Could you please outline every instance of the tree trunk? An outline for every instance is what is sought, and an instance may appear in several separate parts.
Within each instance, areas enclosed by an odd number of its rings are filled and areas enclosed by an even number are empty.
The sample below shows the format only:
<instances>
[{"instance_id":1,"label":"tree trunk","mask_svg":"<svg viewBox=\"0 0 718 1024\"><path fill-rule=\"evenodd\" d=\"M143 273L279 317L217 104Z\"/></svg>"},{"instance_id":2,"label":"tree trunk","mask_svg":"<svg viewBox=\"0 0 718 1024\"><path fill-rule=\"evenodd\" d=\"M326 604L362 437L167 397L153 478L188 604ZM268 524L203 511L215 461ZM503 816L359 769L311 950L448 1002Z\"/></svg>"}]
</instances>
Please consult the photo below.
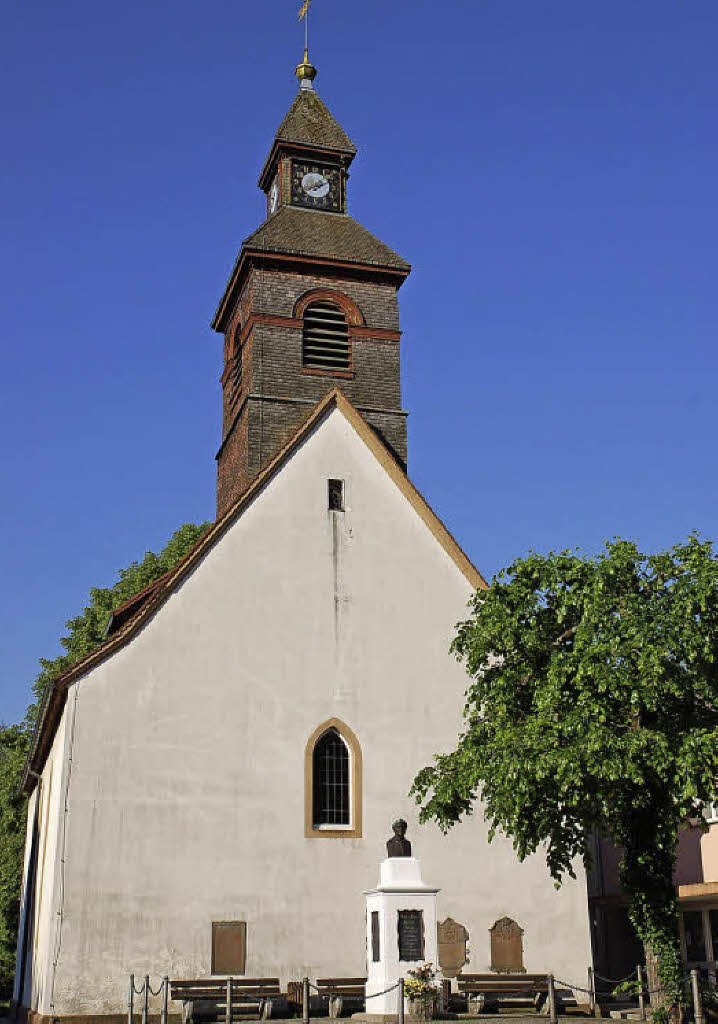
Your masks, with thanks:
<instances>
[{"instance_id":1,"label":"tree trunk","mask_svg":"<svg viewBox=\"0 0 718 1024\"><path fill-rule=\"evenodd\" d=\"M621 869L621 881L630 901L630 917L644 946L646 957L647 988L650 993L651 1010L664 1009L673 1024L681 1024L685 999L684 975L679 936L677 895L673 880L675 840L671 835L668 822L660 829L660 819L651 830L645 822L635 821L636 832L631 836L636 845L626 844Z\"/></svg>"},{"instance_id":2,"label":"tree trunk","mask_svg":"<svg viewBox=\"0 0 718 1024\"><path fill-rule=\"evenodd\" d=\"M652 1009L661 1008L667 1008L666 998L663 989L658 971L657 960L650 947L644 943L644 948L646 963L646 970L647 988L650 993L650 1004Z\"/></svg>"}]
</instances>

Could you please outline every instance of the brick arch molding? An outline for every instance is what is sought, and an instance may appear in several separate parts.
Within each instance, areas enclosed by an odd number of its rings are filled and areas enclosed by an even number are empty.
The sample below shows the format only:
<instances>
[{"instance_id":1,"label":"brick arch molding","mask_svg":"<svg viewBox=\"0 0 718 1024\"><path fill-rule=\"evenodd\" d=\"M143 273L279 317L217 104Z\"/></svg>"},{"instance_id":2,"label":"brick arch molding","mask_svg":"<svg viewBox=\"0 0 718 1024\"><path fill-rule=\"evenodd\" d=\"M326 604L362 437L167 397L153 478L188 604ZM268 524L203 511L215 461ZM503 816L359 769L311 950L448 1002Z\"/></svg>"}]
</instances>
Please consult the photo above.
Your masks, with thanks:
<instances>
[{"instance_id":1,"label":"brick arch molding","mask_svg":"<svg viewBox=\"0 0 718 1024\"><path fill-rule=\"evenodd\" d=\"M365 326L364 318L358 306L345 294L336 290L319 288L310 290L299 297L294 306L293 313L294 318L301 319L308 305L317 301L328 301L334 303L343 310L348 326Z\"/></svg>"}]
</instances>

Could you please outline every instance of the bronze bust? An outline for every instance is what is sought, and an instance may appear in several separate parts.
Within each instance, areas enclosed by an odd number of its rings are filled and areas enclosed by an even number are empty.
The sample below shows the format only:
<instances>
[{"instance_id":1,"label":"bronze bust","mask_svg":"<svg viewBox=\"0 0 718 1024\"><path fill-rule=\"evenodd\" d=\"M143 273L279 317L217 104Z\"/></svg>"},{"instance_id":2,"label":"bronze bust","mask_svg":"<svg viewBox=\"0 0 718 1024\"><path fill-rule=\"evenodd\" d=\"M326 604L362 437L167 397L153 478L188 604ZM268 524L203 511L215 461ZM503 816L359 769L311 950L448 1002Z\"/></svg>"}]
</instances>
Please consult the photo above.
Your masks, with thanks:
<instances>
[{"instance_id":1,"label":"bronze bust","mask_svg":"<svg viewBox=\"0 0 718 1024\"><path fill-rule=\"evenodd\" d=\"M411 842L404 837L408 828L406 820L398 819L392 823L393 836L386 843L388 858L399 857L409 857L412 855L411 848Z\"/></svg>"}]
</instances>

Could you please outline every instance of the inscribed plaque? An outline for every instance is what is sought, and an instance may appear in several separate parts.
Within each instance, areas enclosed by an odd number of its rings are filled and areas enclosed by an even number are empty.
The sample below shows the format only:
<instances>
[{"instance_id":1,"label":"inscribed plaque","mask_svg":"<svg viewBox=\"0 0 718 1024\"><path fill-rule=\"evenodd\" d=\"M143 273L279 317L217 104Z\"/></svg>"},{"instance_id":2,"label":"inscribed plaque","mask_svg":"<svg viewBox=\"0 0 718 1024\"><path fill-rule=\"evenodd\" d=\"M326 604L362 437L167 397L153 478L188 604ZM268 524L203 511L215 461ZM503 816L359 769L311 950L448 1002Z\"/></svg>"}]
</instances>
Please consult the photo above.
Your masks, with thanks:
<instances>
[{"instance_id":1,"label":"inscribed plaque","mask_svg":"<svg viewBox=\"0 0 718 1024\"><path fill-rule=\"evenodd\" d=\"M442 974L446 978L455 978L467 962L466 947L469 935L465 927L449 917L444 921L439 923L437 927L438 953L439 964Z\"/></svg>"},{"instance_id":2,"label":"inscribed plaque","mask_svg":"<svg viewBox=\"0 0 718 1024\"><path fill-rule=\"evenodd\" d=\"M245 970L246 956L246 922L212 922L212 944L211 973L228 975L243 974Z\"/></svg>"},{"instance_id":3,"label":"inscribed plaque","mask_svg":"<svg viewBox=\"0 0 718 1024\"><path fill-rule=\"evenodd\" d=\"M399 910L398 915L398 937L399 961L418 961L424 959L424 937L423 914L422 910Z\"/></svg>"},{"instance_id":4,"label":"inscribed plaque","mask_svg":"<svg viewBox=\"0 0 718 1024\"><path fill-rule=\"evenodd\" d=\"M371 911L371 933L372 955L372 961L376 963L380 961L380 944L379 921L379 911Z\"/></svg>"},{"instance_id":5,"label":"inscribed plaque","mask_svg":"<svg viewBox=\"0 0 718 1024\"><path fill-rule=\"evenodd\" d=\"M491 971L510 973L525 973L525 968L523 962L523 948L522 941L523 931L516 922L506 916L496 922L490 930L491 944Z\"/></svg>"}]
</instances>

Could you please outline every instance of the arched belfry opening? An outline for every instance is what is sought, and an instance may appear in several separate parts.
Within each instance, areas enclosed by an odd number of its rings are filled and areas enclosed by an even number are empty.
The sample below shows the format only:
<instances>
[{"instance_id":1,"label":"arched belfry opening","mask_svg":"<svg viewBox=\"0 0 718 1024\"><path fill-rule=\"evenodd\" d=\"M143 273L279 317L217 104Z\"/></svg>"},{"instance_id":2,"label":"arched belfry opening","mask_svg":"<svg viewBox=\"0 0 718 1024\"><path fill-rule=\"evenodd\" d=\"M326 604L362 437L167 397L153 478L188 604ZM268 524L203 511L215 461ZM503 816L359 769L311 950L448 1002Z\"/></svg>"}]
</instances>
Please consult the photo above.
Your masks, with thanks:
<instances>
[{"instance_id":1,"label":"arched belfry opening","mask_svg":"<svg viewBox=\"0 0 718 1024\"><path fill-rule=\"evenodd\" d=\"M324 300L312 302L305 310L303 320L302 351L302 363L304 368L327 371L349 371L351 367L351 346L347 321L342 309L334 302Z\"/></svg>"},{"instance_id":2,"label":"arched belfry opening","mask_svg":"<svg viewBox=\"0 0 718 1024\"><path fill-rule=\"evenodd\" d=\"M362 835L362 757L359 742L351 729L338 719L332 718L317 728L307 742L305 753L305 837L310 838L356 838Z\"/></svg>"}]
</instances>

